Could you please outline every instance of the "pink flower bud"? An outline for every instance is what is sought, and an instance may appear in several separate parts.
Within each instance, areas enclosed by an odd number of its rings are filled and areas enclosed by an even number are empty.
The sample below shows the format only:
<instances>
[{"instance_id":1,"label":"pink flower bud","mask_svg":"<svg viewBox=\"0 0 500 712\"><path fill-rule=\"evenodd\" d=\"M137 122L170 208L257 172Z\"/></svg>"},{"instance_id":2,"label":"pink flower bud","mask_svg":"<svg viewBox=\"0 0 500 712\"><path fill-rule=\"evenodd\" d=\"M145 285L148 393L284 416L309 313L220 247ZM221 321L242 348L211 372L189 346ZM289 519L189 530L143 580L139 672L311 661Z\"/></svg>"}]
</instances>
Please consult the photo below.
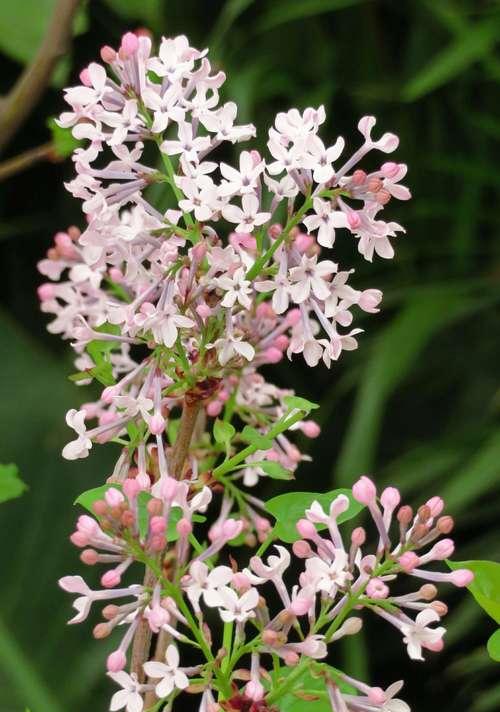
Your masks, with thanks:
<instances>
[{"instance_id":1,"label":"pink flower bud","mask_svg":"<svg viewBox=\"0 0 500 712\"><path fill-rule=\"evenodd\" d=\"M163 550L165 546L165 539L163 535L153 535L149 542L149 547L151 551L159 552Z\"/></svg>"},{"instance_id":2,"label":"pink flower bud","mask_svg":"<svg viewBox=\"0 0 500 712\"><path fill-rule=\"evenodd\" d=\"M274 319L276 315L271 305L267 302L262 302L257 306L256 313L257 317L261 319Z\"/></svg>"},{"instance_id":3,"label":"pink flower bud","mask_svg":"<svg viewBox=\"0 0 500 712\"><path fill-rule=\"evenodd\" d=\"M147 473L140 473L136 476L135 480L136 482L139 486L141 490L149 490L151 483L151 481Z\"/></svg>"},{"instance_id":4,"label":"pink flower bud","mask_svg":"<svg viewBox=\"0 0 500 712\"><path fill-rule=\"evenodd\" d=\"M179 483L174 478L170 477L166 477L162 482L161 490L161 494L164 499L168 502L172 502L175 498L179 487Z\"/></svg>"},{"instance_id":5,"label":"pink flower bud","mask_svg":"<svg viewBox=\"0 0 500 712\"><path fill-rule=\"evenodd\" d=\"M95 565L98 560L98 555L96 551L92 549L85 549L80 555L80 560L87 565Z\"/></svg>"},{"instance_id":6,"label":"pink flower bud","mask_svg":"<svg viewBox=\"0 0 500 712\"><path fill-rule=\"evenodd\" d=\"M101 583L103 587L108 588L112 588L116 586L120 583L121 579L120 574L116 570L112 569L104 573L101 578Z\"/></svg>"},{"instance_id":7,"label":"pink flower bud","mask_svg":"<svg viewBox=\"0 0 500 712\"><path fill-rule=\"evenodd\" d=\"M389 589L385 583L379 578L375 578L370 580L367 586L366 590L367 594L370 598L377 599L384 599L388 597L389 593Z\"/></svg>"},{"instance_id":8,"label":"pink flower bud","mask_svg":"<svg viewBox=\"0 0 500 712\"><path fill-rule=\"evenodd\" d=\"M218 399L224 403L228 401L230 397L230 393L227 390L223 389L218 392Z\"/></svg>"},{"instance_id":9,"label":"pink flower bud","mask_svg":"<svg viewBox=\"0 0 500 712\"><path fill-rule=\"evenodd\" d=\"M376 194L376 201L381 205L385 205L390 202L392 198L391 193L385 189L381 188Z\"/></svg>"},{"instance_id":10,"label":"pink flower bud","mask_svg":"<svg viewBox=\"0 0 500 712\"><path fill-rule=\"evenodd\" d=\"M422 647L433 652L440 652L443 650L444 646L444 640L441 638L433 642L430 642L422 643Z\"/></svg>"},{"instance_id":11,"label":"pink flower bud","mask_svg":"<svg viewBox=\"0 0 500 712\"><path fill-rule=\"evenodd\" d=\"M128 32L123 35L121 42L120 48L120 52L123 58L126 59L133 55L137 51L139 43L137 35L131 32Z\"/></svg>"},{"instance_id":12,"label":"pink flower bud","mask_svg":"<svg viewBox=\"0 0 500 712\"><path fill-rule=\"evenodd\" d=\"M124 276L122 272L119 268L115 267L111 267L108 272L110 279L114 282L118 284L119 284L124 281Z\"/></svg>"},{"instance_id":13,"label":"pink flower bud","mask_svg":"<svg viewBox=\"0 0 500 712\"><path fill-rule=\"evenodd\" d=\"M466 587L471 583L474 578L473 572L467 569L459 569L452 572L450 576L450 580L455 586L460 587Z\"/></svg>"},{"instance_id":14,"label":"pink flower bud","mask_svg":"<svg viewBox=\"0 0 500 712\"><path fill-rule=\"evenodd\" d=\"M304 233L300 233L295 237L294 245L301 254L305 253L312 247L314 243L314 239L311 235Z\"/></svg>"},{"instance_id":15,"label":"pink flower bud","mask_svg":"<svg viewBox=\"0 0 500 712\"><path fill-rule=\"evenodd\" d=\"M204 242L199 242L192 248L192 252L193 258L199 261L203 260L207 252L207 244Z\"/></svg>"},{"instance_id":16,"label":"pink flower bud","mask_svg":"<svg viewBox=\"0 0 500 712\"><path fill-rule=\"evenodd\" d=\"M305 539L310 539L315 538L316 534L317 534L315 526L311 522L306 519L301 519L296 523L296 528L301 537Z\"/></svg>"},{"instance_id":17,"label":"pink flower bud","mask_svg":"<svg viewBox=\"0 0 500 712\"><path fill-rule=\"evenodd\" d=\"M131 500L135 499L141 490L140 484L133 478L126 478L123 484L123 490L127 498Z\"/></svg>"},{"instance_id":18,"label":"pink flower bud","mask_svg":"<svg viewBox=\"0 0 500 712\"><path fill-rule=\"evenodd\" d=\"M228 519L222 524L221 531L221 536L228 541L238 536L242 531L244 526L244 522L242 520Z\"/></svg>"},{"instance_id":19,"label":"pink flower bud","mask_svg":"<svg viewBox=\"0 0 500 712\"><path fill-rule=\"evenodd\" d=\"M280 349L281 351L285 351L287 348L289 344L289 339L286 335L282 334L282 335L277 336L274 340L272 345L276 348Z\"/></svg>"},{"instance_id":20,"label":"pink flower bud","mask_svg":"<svg viewBox=\"0 0 500 712\"><path fill-rule=\"evenodd\" d=\"M100 53L101 58L103 62L110 64L116 60L116 53L114 49L106 45L101 48Z\"/></svg>"},{"instance_id":21,"label":"pink flower bud","mask_svg":"<svg viewBox=\"0 0 500 712\"><path fill-rule=\"evenodd\" d=\"M279 362L283 359L283 353L278 348L270 347L264 352L264 356L267 363L275 364Z\"/></svg>"},{"instance_id":22,"label":"pink flower bud","mask_svg":"<svg viewBox=\"0 0 500 712\"><path fill-rule=\"evenodd\" d=\"M153 534L162 534L165 532L167 525L166 519L161 516L153 516L150 520L150 529Z\"/></svg>"},{"instance_id":23,"label":"pink flower bud","mask_svg":"<svg viewBox=\"0 0 500 712\"><path fill-rule=\"evenodd\" d=\"M368 699L372 704L377 705L383 705L386 701L386 696L383 690L379 687L371 687L368 693Z\"/></svg>"},{"instance_id":24,"label":"pink flower bud","mask_svg":"<svg viewBox=\"0 0 500 712\"><path fill-rule=\"evenodd\" d=\"M399 169L399 165L394 162L385 162L381 167L381 171L386 178L392 178L398 173Z\"/></svg>"},{"instance_id":25,"label":"pink flower bud","mask_svg":"<svg viewBox=\"0 0 500 712\"><path fill-rule=\"evenodd\" d=\"M217 417L221 412L223 408L223 403L219 400L212 400L207 404L206 411L208 416L213 417Z\"/></svg>"},{"instance_id":26,"label":"pink flower bud","mask_svg":"<svg viewBox=\"0 0 500 712\"><path fill-rule=\"evenodd\" d=\"M160 413L156 413L149 419L149 426L150 432L154 435L160 435L165 429L165 420Z\"/></svg>"},{"instance_id":27,"label":"pink flower bud","mask_svg":"<svg viewBox=\"0 0 500 712\"><path fill-rule=\"evenodd\" d=\"M393 511L399 504L401 500L399 490L393 487L388 487L383 490L380 497L383 507Z\"/></svg>"},{"instance_id":28,"label":"pink flower bud","mask_svg":"<svg viewBox=\"0 0 500 712\"><path fill-rule=\"evenodd\" d=\"M261 683L257 680L250 680L245 687L245 693L247 697L256 702L262 700L264 696L264 689Z\"/></svg>"},{"instance_id":29,"label":"pink flower bud","mask_svg":"<svg viewBox=\"0 0 500 712\"><path fill-rule=\"evenodd\" d=\"M361 169L358 169L354 171L354 172L351 179L353 184L358 186L363 184L365 181L367 176L365 172Z\"/></svg>"},{"instance_id":30,"label":"pink flower bud","mask_svg":"<svg viewBox=\"0 0 500 712\"><path fill-rule=\"evenodd\" d=\"M404 571L409 573L416 567L418 566L419 562L419 557L413 552L407 551L398 558L398 562Z\"/></svg>"},{"instance_id":31,"label":"pink flower bud","mask_svg":"<svg viewBox=\"0 0 500 712\"><path fill-rule=\"evenodd\" d=\"M367 190L372 193L375 193L381 189L383 184L379 177L373 177L371 178L370 178L367 184Z\"/></svg>"},{"instance_id":32,"label":"pink flower bud","mask_svg":"<svg viewBox=\"0 0 500 712\"><path fill-rule=\"evenodd\" d=\"M315 421L310 420L304 421L301 425L301 430L305 436L313 439L318 437L321 432L321 428Z\"/></svg>"},{"instance_id":33,"label":"pink flower bud","mask_svg":"<svg viewBox=\"0 0 500 712\"><path fill-rule=\"evenodd\" d=\"M256 530L261 534L265 534L270 531L271 527L269 520L263 517L256 516L254 522Z\"/></svg>"},{"instance_id":34,"label":"pink flower bud","mask_svg":"<svg viewBox=\"0 0 500 712\"><path fill-rule=\"evenodd\" d=\"M126 664L126 655L122 650L118 649L110 654L107 659L107 664L106 662L108 672L112 672L114 673L119 672L125 668Z\"/></svg>"},{"instance_id":35,"label":"pink flower bud","mask_svg":"<svg viewBox=\"0 0 500 712\"><path fill-rule=\"evenodd\" d=\"M80 548L86 547L90 543L87 535L80 531L76 531L70 535L70 541L76 546Z\"/></svg>"},{"instance_id":36,"label":"pink flower bud","mask_svg":"<svg viewBox=\"0 0 500 712\"><path fill-rule=\"evenodd\" d=\"M271 629L265 629L262 634L262 640L265 645L271 646L275 646L278 641L279 637L278 633Z\"/></svg>"},{"instance_id":37,"label":"pink flower bud","mask_svg":"<svg viewBox=\"0 0 500 712\"><path fill-rule=\"evenodd\" d=\"M361 218L357 212L353 211L349 211L347 214L347 221L349 226L351 230L355 230L356 229L360 226L361 222Z\"/></svg>"},{"instance_id":38,"label":"pink flower bud","mask_svg":"<svg viewBox=\"0 0 500 712\"><path fill-rule=\"evenodd\" d=\"M54 298L55 294L55 290L53 285L49 283L44 283L37 288L37 295L41 302L49 300Z\"/></svg>"},{"instance_id":39,"label":"pink flower bud","mask_svg":"<svg viewBox=\"0 0 500 712\"><path fill-rule=\"evenodd\" d=\"M101 399L105 404L111 404L113 400L119 393L120 389L115 386L109 386L104 388L101 394Z\"/></svg>"},{"instance_id":40,"label":"pink flower bud","mask_svg":"<svg viewBox=\"0 0 500 712\"><path fill-rule=\"evenodd\" d=\"M294 555L298 558L305 559L312 555L312 551L311 547L307 541L303 540L298 540L293 543L292 548Z\"/></svg>"},{"instance_id":41,"label":"pink flower bud","mask_svg":"<svg viewBox=\"0 0 500 712\"><path fill-rule=\"evenodd\" d=\"M448 538L449 539L444 539L436 543L433 547L431 551L432 557L435 560L444 560L450 557L453 553L455 548L453 540Z\"/></svg>"},{"instance_id":42,"label":"pink flower bud","mask_svg":"<svg viewBox=\"0 0 500 712\"><path fill-rule=\"evenodd\" d=\"M287 666L294 666L298 663L299 659L299 655L296 653L292 651L286 651L283 656L284 661Z\"/></svg>"},{"instance_id":43,"label":"pink flower bud","mask_svg":"<svg viewBox=\"0 0 500 712\"><path fill-rule=\"evenodd\" d=\"M268 234L270 238L275 239L280 235L283 230L283 226L282 225L278 223L274 223L274 224L270 226L268 230Z\"/></svg>"},{"instance_id":44,"label":"pink flower bud","mask_svg":"<svg viewBox=\"0 0 500 712\"><path fill-rule=\"evenodd\" d=\"M296 616L301 616L307 614L313 604L313 599L311 598L299 596L291 603L289 610Z\"/></svg>"},{"instance_id":45,"label":"pink flower bud","mask_svg":"<svg viewBox=\"0 0 500 712\"><path fill-rule=\"evenodd\" d=\"M193 528L191 522L187 518L183 517L179 521L176 526L177 531L181 536L186 537L192 533Z\"/></svg>"},{"instance_id":46,"label":"pink flower bud","mask_svg":"<svg viewBox=\"0 0 500 712\"><path fill-rule=\"evenodd\" d=\"M366 476L362 476L352 487L352 493L355 499L362 504L367 505L375 503L376 497L376 488L371 479Z\"/></svg>"},{"instance_id":47,"label":"pink flower bud","mask_svg":"<svg viewBox=\"0 0 500 712\"><path fill-rule=\"evenodd\" d=\"M105 500L109 507L117 507L124 502L125 499L122 493L117 489L113 487L107 490L104 496Z\"/></svg>"},{"instance_id":48,"label":"pink flower bud","mask_svg":"<svg viewBox=\"0 0 500 712\"><path fill-rule=\"evenodd\" d=\"M99 532L99 527L97 523L93 518L88 515L79 515L77 522L77 530L90 536L94 536Z\"/></svg>"},{"instance_id":49,"label":"pink flower bud","mask_svg":"<svg viewBox=\"0 0 500 712\"><path fill-rule=\"evenodd\" d=\"M363 291L359 299L359 305L362 310L368 313L376 313L380 311L378 307L382 299L383 295L381 291L377 289L368 289Z\"/></svg>"},{"instance_id":50,"label":"pink flower bud","mask_svg":"<svg viewBox=\"0 0 500 712\"><path fill-rule=\"evenodd\" d=\"M291 327L295 326L296 325L300 322L301 318L301 313L299 309L294 308L289 311L286 315L286 323Z\"/></svg>"},{"instance_id":51,"label":"pink flower bud","mask_svg":"<svg viewBox=\"0 0 500 712\"><path fill-rule=\"evenodd\" d=\"M352 544L358 547L362 546L366 540L366 533L364 527L358 527L353 530L351 537Z\"/></svg>"},{"instance_id":52,"label":"pink flower bud","mask_svg":"<svg viewBox=\"0 0 500 712\"><path fill-rule=\"evenodd\" d=\"M91 87L93 85L92 84L88 68L85 68L80 72L79 77L81 83L87 87Z\"/></svg>"},{"instance_id":53,"label":"pink flower bud","mask_svg":"<svg viewBox=\"0 0 500 712\"><path fill-rule=\"evenodd\" d=\"M436 517L440 515L444 508L444 502L441 497L435 496L428 500L426 504L430 509L432 517Z\"/></svg>"}]
</instances>

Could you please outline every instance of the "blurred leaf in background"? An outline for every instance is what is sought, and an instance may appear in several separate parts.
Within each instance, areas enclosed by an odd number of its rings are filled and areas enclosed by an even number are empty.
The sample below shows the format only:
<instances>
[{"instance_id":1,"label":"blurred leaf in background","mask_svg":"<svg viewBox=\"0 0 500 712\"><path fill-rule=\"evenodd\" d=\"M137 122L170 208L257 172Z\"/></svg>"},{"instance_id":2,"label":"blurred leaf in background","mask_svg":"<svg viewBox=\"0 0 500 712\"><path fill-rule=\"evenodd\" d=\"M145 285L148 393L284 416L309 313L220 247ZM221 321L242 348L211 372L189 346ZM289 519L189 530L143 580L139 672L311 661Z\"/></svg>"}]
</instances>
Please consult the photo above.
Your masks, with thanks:
<instances>
[{"instance_id":1,"label":"blurred leaf in background","mask_svg":"<svg viewBox=\"0 0 500 712\"><path fill-rule=\"evenodd\" d=\"M395 482L415 506L434 494L442 494L457 523L457 559L499 559L500 474L499 301L500 293L499 174L500 3L495 0L231 0L167 2L163 0L95 0L84 7L87 31L74 37L69 83L76 81L80 69L96 59L103 44L117 45L123 31L147 26L156 35L187 34L195 46L212 46L214 63L228 74L222 98L238 102L241 121L256 122L262 150L276 111L324 103L328 113L324 137L344 136L350 148L357 147L356 122L364 114L375 114L382 129L398 132L414 200L394 210L394 217L408 229L398 241L395 261L362 265L354 245L346 240L338 245L341 266L355 266L359 288L377 287L385 291L382 314L364 318L359 351L347 354L331 371L306 369L299 362L269 367L269 377L320 403L321 438L307 444L317 464L304 464L294 485L300 491L314 477L314 490L330 491L368 470L382 483ZM67 540L76 513L71 504L80 492L100 484L111 466L112 454L100 447L83 463L63 463L59 452L65 441L64 411L91 396L65 379L74 370L59 340L46 334L35 296L36 264L50 243L51 234L81 220L79 205L66 194L62 183L72 175L71 161L63 165L42 164L4 184L0 199L1 293L5 307L1 327L0 462L15 462L30 490L0 507L0 522L8 540L2 549L0 604L0 711L13 712L28 706L35 712L105 710L108 689L101 665L113 641L95 643L84 629L65 628L70 608L54 583L61 574L81 572L81 565ZM432 706L466 712L494 712L500 708L498 669L486 651L485 640L497 645L497 627L463 591L450 592L446 651L418 666L408 664L398 634L387 634L378 621L367 620L365 640L377 639L377 646L344 647L338 661L354 672L366 668L377 685L405 678L404 697L416 712ZM37 42L53 2L1 4L2 87L5 91ZM61 95L51 89L8 151L12 155L35 142L47 141L46 119L63 110ZM267 497L283 491L279 483L268 482Z\"/></svg>"}]
</instances>

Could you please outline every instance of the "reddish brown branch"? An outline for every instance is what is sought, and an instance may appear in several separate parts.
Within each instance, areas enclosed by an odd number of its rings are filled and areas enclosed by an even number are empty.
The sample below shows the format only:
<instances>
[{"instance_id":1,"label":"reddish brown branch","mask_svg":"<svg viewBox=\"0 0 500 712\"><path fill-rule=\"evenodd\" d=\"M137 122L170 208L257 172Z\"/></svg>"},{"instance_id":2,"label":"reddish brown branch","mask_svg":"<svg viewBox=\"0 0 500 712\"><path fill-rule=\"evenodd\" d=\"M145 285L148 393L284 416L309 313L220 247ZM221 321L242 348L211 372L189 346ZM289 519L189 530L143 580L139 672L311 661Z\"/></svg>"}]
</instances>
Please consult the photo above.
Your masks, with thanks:
<instances>
[{"instance_id":1,"label":"reddish brown branch","mask_svg":"<svg viewBox=\"0 0 500 712\"><path fill-rule=\"evenodd\" d=\"M32 61L24 70L16 83L9 93L2 100L0 107L0 150L1 152L29 115L43 93L52 76L55 67L58 61L67 51L72 32L72 21L81 0L58 0L42 43Z\"/></svg>"}]
</instances>

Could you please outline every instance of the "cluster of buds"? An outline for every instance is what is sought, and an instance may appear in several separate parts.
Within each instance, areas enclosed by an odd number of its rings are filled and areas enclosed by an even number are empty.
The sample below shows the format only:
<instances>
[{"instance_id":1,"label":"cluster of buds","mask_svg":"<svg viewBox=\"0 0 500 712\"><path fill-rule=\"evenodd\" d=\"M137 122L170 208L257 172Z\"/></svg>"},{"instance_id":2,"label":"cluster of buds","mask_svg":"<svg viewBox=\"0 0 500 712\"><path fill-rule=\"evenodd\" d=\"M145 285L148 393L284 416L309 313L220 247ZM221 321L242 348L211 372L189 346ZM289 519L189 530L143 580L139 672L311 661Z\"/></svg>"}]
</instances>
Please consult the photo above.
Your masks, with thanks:
<instances>
[{"instance_id":1,"label":"cluster of buds","mask_svg":"<svg viewBox=\"0 0 500 712\"><path fill-rule=\"evenodd\" d=\"M330 365L345 351L357 349L360 329L351 327L356 309L376 314L383 295L377 288L357 289L349 283L353 270L339 267L330 253L337 240L350 236L364 259L394 257L392 241L404 228L380 215L391 199L409 200L404 164L383 160L371 172L360 167L367 153L392 154L399 138L388 132L374 139L375 118L367 115L359 121L360 145L346 158L343 137L326 146L318 133L326 118L323 106L279 113L268 133L268 157L251 148L241 152L234 166L217 159L218 147L255 138L255 126L236 124L237 106L232 102L220 104L219 91L226 77L182 36L161 41L155 55L150 37L127 32L118 50L103 46L100 63L92 63L80 73L81 84L64 90L69 108L58 121L81 142L72 155L77 176L66 185L70 193L81 201L87 224L58 233L38 269L49 280L38 288L42 311L54 317L47 328L71 341L79 371L73 378L78 384L102 383L99 398L67 413L66 422L77 434L62 450L68 460L87 457L94 443L116 443L122 448L108 483L79 499L92 513L80 516L72 539L87 566L105 565L100 589L92 590L79 575L61 578L61 588L76 594L74 624L86 619L94 602L103 601L102 619L94 628L95 639L121 638L107 657L107 673L121 689L111 698L110 710L171 709L180 693L201 695L199 712L271 712L290 690L308 700L304 679L320 677L334 712L406 712L408 705L395 697L402 683L374 688L326 665L329 645L360 630L363 620L352 612L369 609L399 629L411 658L442 648L443 626L431 627L446 614L446 604L436 600L436 582L470 583L469 571L441 573L425 567L452 554L451 539L436 540L454 526L437 497L413 512L393 487L378 495L372 481L363 476L348 494L332 494L327 512L318 500L304 510L291 551L278 540L265 503L249 491L264 476L289 480L305 456L293 441L294 430L314 439L321 429L308 415L315 405L267 381L260 370L299 353L309 366ZM377 531L374 548L365 552L366 531L357 526L347 540L337 524L351 517L350 507L367 508ZM415 592L398 594L395 580L402 575L426 580ZM259 548L243 568L227 550L259 544ZM180 665L187 650L200 658L194 666ZM392 540L391 525L399 523L398 540Z\"/></svg>"},{"instance_id":2,"label":"cluster of buds","mask_svg":"<svg viewBox=\"0 0 500 712\"><path fill-rule=\"evenodd\" d=\"M183 691L198 694L200 678L206 687L200 711L209 693L214 696L213 709L239 709L237 700L248 705L240 709L265 710L280 696L280 685L270 686L273 659L296 676L300 698L300 679L328 655L328 648L344 636L357 634L362 626L361 610L369 610L391 623L400 633L411 659L423 660L423 651L441 651L445 628L439 624L447 612L446 604L437 599L437 583L449 583L461 587L471 583L472 572L460 569L447 573L421 567L449 558L455 548L452 539L439 537L452 531L453 519L442 515L444 502L435 496L413 513L410 506L401 504L399 490L389 486L378 495L374 484L366 475L354 484L351 495L334 495L327 510L315 500L295 524L299 537L290 550L278 543L273 554L251 556L247 567L240 568L230 555L229 565L219 561L241 532L244 524L222 513L208 531L208 542L200 542L191 523L194 511L205 512L212 496L206 488L187 501L187 484L170 478L146 500L141 514L136 479L126 479L122 492L112 486L92 505L96 518L81 515L71 541L83 549L81 560L88 565L119 563L101 576L102 590L91 591L80 576L64 577L59 583L65 590L80 594L74 604L78 612L71 623L84 621L93 602L104 601L103 621L94 627L95 639L107 638L118 624L126 629L118 648L109 654L107 664L109 675L124 688L113 697L129 709L142 709L143 695L153 691L160 700ZM402 683L395 683L384 691L325 666L319 667L335 710L408 711L406 703L394 698ZM165 651L165 660L143 662L141 674L126 674L127 652L139 625L146 623L151 635L167 635L170 642ZM347 538L338 523L355 501L367 508L373 527L373 533L358 525ZM151 586L135 584L120 588L123 571L133 562L145 563L157 576ZM198 648L203 660L195 667L180 667L179 649L189 646ZM407 576L426 581L413 591L400 594L398 578ZM219 707L214 701L227 687L232 693ZM120 605L108 601L125 597L134 600ZM209 614L214 610L221 621L218 627ZM262 550L276 541L271 532ZM251 668L235 667L248 658ZM341 683L355 689L345 692L339 687ZM248 680L242 688L236 686L239 679ZM187 538L195 542L190 554ZM142 533L136 524L143 517ZM168 560L162 556L170 545ZM175 572L168 565L175 560ZM223 625L223 641L218 637Z\"/></svg>"}]
</instances>

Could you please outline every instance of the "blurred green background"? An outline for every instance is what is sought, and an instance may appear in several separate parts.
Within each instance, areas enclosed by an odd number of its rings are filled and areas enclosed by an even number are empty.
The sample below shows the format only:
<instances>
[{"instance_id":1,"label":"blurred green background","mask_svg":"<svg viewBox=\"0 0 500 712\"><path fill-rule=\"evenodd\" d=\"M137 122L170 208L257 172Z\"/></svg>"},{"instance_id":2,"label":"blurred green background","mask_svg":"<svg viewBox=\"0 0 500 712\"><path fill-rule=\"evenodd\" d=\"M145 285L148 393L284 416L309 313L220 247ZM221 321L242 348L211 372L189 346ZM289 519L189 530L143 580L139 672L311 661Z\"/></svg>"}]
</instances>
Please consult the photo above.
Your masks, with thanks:
<instances>
[{"instance_id":1,"label":"blurred green background","mask_svg":"<svg viewBox=\"0 0 500 712\"><path fill-rule=\"evenodd\" d=\"M348 354L330 371L283 363L267 374L321 404L322 437L308 446L317 463L304 465L297 480L318 491L349 483L360 473L373 472L380 483L395 482L414 505L438 492L446 499L449 513L457 518L458 557L500 559L498 523L500 515L499 342L500 112L500 4L484 0L182 0L95 0L82 7L72 47L25 124L7 146L0 162L50 140L46 120L64 108L59 86L75 82L82 67L96 58L102 44L117 45L124 30L147 26L157 35L186 33L195 46L211 46L213 62L229 74L223 96L239 102L241 120L257 124L262 146L274 114L289 107L326 104L328 119L323 134L326 141L341 133L351 146L358 140L355 128L359 116L374 113L382 130L395 131L402 139L396 160L409 163L408 183L415 198L409 203L389 206L390 215L407 226L407 235L398 239L396 260L362 264L350 240L339 245L338 260L345 266L355 266L358 285L384 290L384 313L364 319L359 351ZM91 397L66 380L72 370L69 348L45 332L46 318L38 312L36 266L57 230L82 222L78 204L65 191L62 183L72 175L71 162L40 162L2 182L0 197L0 287L3 305L0 314L0 462L16 462L30 489L21 499L0 506L0 712L81 712L107 709L109 688L101 667L111 642L93 642L89 627L66 628L71 602L56 586L57 577L83 569L67 539L76 513L71 503L79 492L100 483L112 467L113 448L96 448L89 459L75 463L63 462L59 451L69 436L63 421L66 409ZM373 620L367 625L365 639L341 649L342 661L352 673L367 674L379 686L406 677L405 697L416 712L430 709L482 712L500 709L498 672L483 647L494 626L466 593L447 591L451 611L445 652L421 664L409 664L397 633ZM54 0L0 2L0 85L4 95L34 55L54 6Z\"/></svg>"}]
</instances>

